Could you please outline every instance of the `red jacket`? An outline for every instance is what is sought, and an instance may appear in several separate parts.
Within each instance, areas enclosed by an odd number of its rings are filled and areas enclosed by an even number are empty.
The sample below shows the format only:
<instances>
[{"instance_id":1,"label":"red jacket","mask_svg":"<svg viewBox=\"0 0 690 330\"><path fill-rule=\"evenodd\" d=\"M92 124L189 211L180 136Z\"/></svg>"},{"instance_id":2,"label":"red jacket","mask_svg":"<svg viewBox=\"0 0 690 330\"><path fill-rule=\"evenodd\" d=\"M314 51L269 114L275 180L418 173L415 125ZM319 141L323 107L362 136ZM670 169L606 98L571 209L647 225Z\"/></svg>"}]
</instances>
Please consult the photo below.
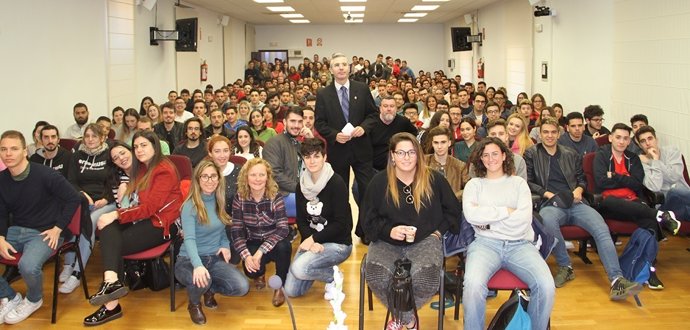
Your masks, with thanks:
<instances>
[{"instance_id":1,"label":"red jacket","mask_svg":"<svg viewBox=\"0 0 690 330\"><path fill-rule=\"evenodd\" d=\"M149 184L147 188L138 192L139 202L137 206L118 210L120 223L127 223L144 219L150 219L153 223L154 227L163 228L164 236L170 235L170 226L180 217L180 209L183 202L183 198L180 188L180 180L176 168L169 160L165 159L154 168ZM143 177L145 170L142 170L137 180Z\"/></svg>"}]
</instances>

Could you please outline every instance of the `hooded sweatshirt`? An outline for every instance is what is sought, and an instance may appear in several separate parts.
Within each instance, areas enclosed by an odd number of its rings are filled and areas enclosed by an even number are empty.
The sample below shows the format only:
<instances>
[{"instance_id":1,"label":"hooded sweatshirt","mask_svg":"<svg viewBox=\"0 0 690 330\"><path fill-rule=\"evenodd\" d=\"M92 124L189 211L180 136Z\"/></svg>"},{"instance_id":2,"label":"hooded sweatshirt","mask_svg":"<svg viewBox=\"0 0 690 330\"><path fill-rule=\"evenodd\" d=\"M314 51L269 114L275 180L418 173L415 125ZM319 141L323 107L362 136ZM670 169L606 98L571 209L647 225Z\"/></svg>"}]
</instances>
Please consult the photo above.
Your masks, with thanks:
<instances>
[{"instance_id":1,"label":"hooded sweatshirt","mask_svg":"<svg viewBox=\"0 0 690 330\"><path fill-rule=\"evenodd\" d=\"M29 160L32 162L38 163L52 168L53 169L59 171L66 179L68 176L68 169L71 163L72 156L72 152L58 145L56 156L51 159L45 159L45 149L43 148L38 149L36 153L31 156Z\"/></svg>"},{"instance_id":2,"label":"hooded sweatshirt","mask_svg":"<svg viewBox=\"0 0 690 330\"><path fill-rule=\"evenodd\" d=\"M106 145L99 147L97 152L89 152L82 143L74 154L68 170L68 179L77 191L81 191L87 193L94 201L104 198L110 203L114 201L113 195L106 183L108 174L107 165L110 160L109 149Z\"/></svg>"}]
</instances>

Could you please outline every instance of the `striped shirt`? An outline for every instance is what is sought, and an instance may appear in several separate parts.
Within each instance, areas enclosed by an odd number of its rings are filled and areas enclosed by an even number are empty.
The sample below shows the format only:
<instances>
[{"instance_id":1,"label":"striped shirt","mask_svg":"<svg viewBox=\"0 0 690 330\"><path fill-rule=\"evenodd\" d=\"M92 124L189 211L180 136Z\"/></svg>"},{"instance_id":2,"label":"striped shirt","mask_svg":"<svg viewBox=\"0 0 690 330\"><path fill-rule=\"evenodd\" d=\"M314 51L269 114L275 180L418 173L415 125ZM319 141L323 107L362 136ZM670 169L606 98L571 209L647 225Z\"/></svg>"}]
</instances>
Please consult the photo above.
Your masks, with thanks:
<instances>
[{"instance_id":1,"label":"striped shirt","mask_svg":"<svg viewBox=\"0 0 690 330\"><path fill-rule=\"evenodd\" d=\"M287 237L288 233L288 222L285 209L284 197L279 194L272 200L265 198L258 202L251 199L243 199L238 194L233 198L232 211L232 215L233 221L231 229L231 235L234 248L239 252L243 260L252 255L247 248L247 241L258 241L262 242L259 248L265 255L272 250L278 242Z\"/></svg>"}]
</instances>

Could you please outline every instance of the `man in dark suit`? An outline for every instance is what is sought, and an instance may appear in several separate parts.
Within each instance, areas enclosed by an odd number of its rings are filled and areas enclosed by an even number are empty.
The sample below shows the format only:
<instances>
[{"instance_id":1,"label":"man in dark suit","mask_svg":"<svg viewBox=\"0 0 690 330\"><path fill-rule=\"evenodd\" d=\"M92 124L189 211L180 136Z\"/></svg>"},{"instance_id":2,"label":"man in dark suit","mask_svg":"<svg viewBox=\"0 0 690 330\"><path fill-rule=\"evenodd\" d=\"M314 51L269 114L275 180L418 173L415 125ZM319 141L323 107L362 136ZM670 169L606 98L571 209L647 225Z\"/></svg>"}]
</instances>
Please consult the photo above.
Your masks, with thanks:
<instances>
[{"instance_id":1,"label":"man in dark suit","mask_svg":"<svg viewBox=\"0 0 690 330\"><path fill-rule=\"evenodd\" d=\"M339 174L345 181L349 182L350 167L352 167L358 187L358 195L354 197L358 203L362 199L367 186L373 175L373 168L372 163L373 155L371 143L364 131L377 120L378 112L371 94L367 86L357 81L349 80L349 67L345 55L340 53L334 53L331 60L330 70L334 78L333 83L321 89L317 94L315 114L315 126L320 135L328 142L328 160L331 164L335 173Z\"/></svg>"}]
</instances>

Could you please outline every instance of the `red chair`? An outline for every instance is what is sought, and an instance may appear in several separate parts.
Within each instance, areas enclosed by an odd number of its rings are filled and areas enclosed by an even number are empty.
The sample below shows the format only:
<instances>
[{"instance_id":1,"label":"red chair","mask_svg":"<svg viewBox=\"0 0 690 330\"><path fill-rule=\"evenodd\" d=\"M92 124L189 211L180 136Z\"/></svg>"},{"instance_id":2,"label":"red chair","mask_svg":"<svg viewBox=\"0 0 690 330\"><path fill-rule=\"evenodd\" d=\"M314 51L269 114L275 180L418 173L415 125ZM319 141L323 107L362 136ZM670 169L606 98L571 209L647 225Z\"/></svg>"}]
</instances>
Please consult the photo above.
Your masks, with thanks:
<instances>
[{"instance_id":1,"label":"red chair","mask_svg":"<svg viewBox=\"0 0 690 330\"><path fill-rule=\"evenodd\" d=\"M74 139L62 138L61 138L59 142L59 145L65 149L71 151L79 141Z\"/></svg>"},{"instance_id":2,"label":"red chair","mask_svg":"<svg viewBox=\"0 0 690 330\"><path fill-rule=\"evenodd\" d=\"M177 237L173 237L172 239L160 245L144 251L124 256L123 259L141 261L155 259L164 256L167 252L170 258L169 278L170 280L170 311L175 312L175 282L174 271L175 253L174 248ZM181 181L181 189L185 182L191 183L192 171L191 162L188 157L179 155L170 155L169 158L176 167ZM184 190L182 194L186 196L186 192Z\"/></svg>"},{"instance_id":3,"label":"red chair","mask_svg":"<svg viewBox=\"0 0 690 330\"><path fill-rule=\"evenodd\" d=\"M509 290L511 291L517 289L529 291L529 286L521 280L515 275L511 272L505 269L499 269L489 280L486 287L490 290ZM550 326L546 329L550 328Z\"/></svg>"},{"instance_id":4,"label":"red chair","mask_svg":"<svg viewBox=\"0 0 690 330\"><path fill-rule=\"evenodd\" d=\"M246 163L247 159L241 156L233 155L231 157L230 155L229 161L238 166L241 167Z\"/></svg>"},{"instance_id":5,"label":"red chair","mask_svg":"<svg viewBox=\"0 0 690 330\"><path fill-rule=\"evenodd\" d=\"M591 260L586 256L587 250L587 242L592 238L590 234L582 228L578 226L574 225L566 225L560 227L561 233L564 239L565 240L572 241L574 240L579 242L579 250L575 254L586 264L592 264Z\"/></svg>"},{"instance_id":6,"label":"red chair","mask_svg":"<svg viewBox=\"0 0 690 330\"><path fill-rule=\"evenodd\" d=\"M605 221L610 230L615 242L617 235L623 235L630 236L638 227L635 223L627 221L623 221L615 219L605 219ZM594 178L593 168L593 164L596 153L587 153L583 159L583 168L587 181L587 191L591 194L595 194L596 182ZM600 197L595 195L595 199L600 198Z\"/></svg>"},{"instance_id":7,"label":"red chair","mask_svg":"<svg viewBox=\"0 0 690 330\"><path fill-rule=\"evenodd\" d=\"M595 141L599 147L600 146L605 145L610 143L608 139L608 134L603 134L605 135L601 135L595 139Z\"/></svg>"},{"instance_id":8,"label":"red chair","mask_svg":"<svg viewBox=\"0 0 690 330\"><path fill-rule=\"evenodd\" d=\"M79 249L79 242L81 234L81 206L79 206L75 212L67 228L75 238L75 241L64 242L54 251L46 263L52 259L55 261L55 268L53 284L53 293L51 317L51 323L56 323L56 319L58 299L60 255L71 251L76 252L76 258L78 262L85 299L89 297L85 273L84 270ZM8 260L0 257L0 264L17 267L22 256L21 252L20 253L15 254L15 260Z\"/></svg>"}]
</instances>

